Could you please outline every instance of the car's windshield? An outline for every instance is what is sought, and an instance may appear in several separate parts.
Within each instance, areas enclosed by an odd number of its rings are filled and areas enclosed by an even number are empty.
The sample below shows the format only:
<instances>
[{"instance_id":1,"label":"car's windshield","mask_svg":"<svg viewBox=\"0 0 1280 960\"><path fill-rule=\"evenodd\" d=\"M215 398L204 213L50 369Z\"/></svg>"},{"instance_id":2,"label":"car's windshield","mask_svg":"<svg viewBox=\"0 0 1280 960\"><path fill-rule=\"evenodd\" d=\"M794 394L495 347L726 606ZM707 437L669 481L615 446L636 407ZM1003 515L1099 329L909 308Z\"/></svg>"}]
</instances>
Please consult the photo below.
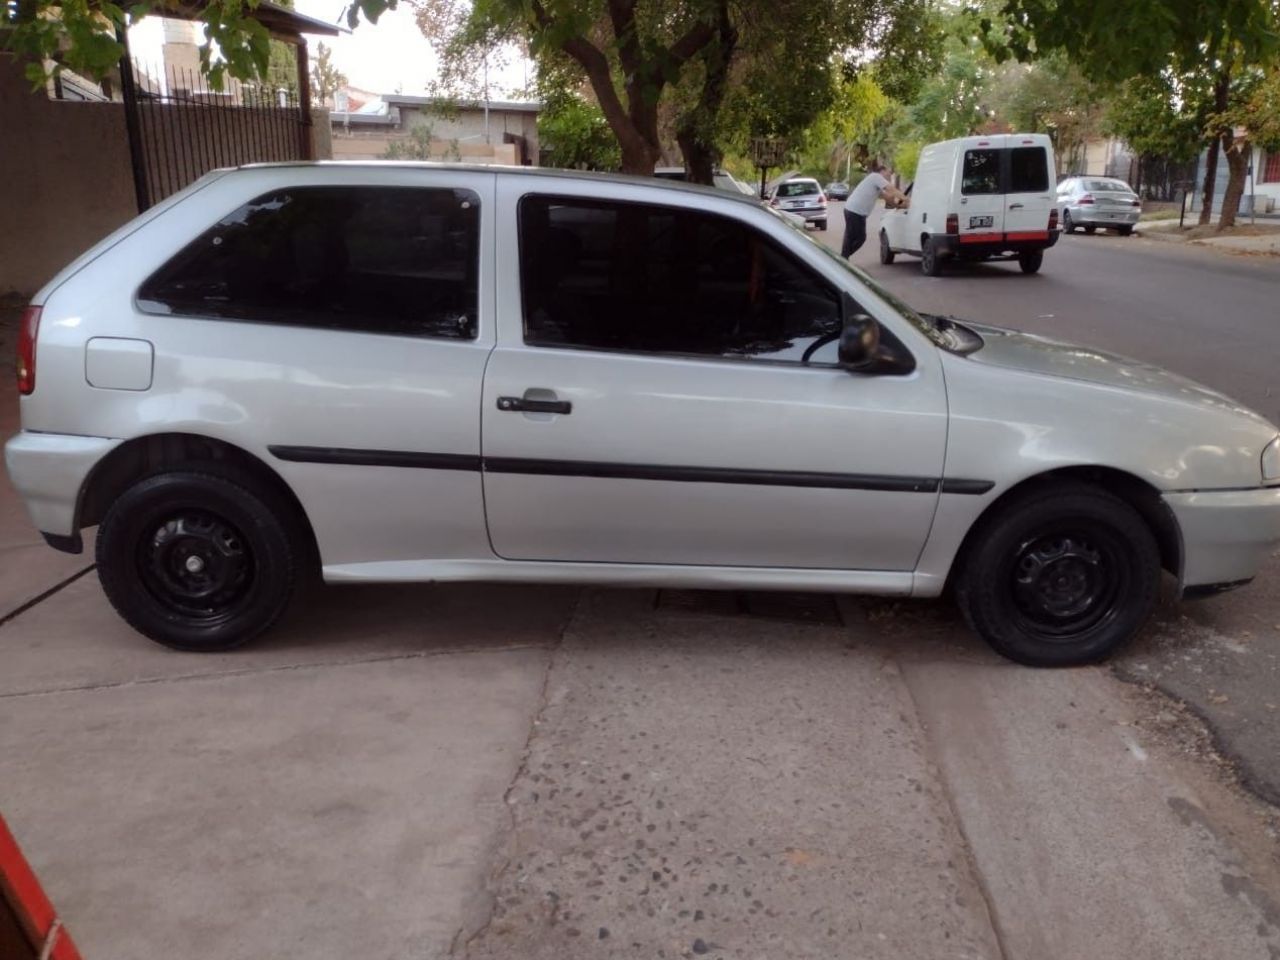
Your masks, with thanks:
<instances>
[{"instance_id":1,"label":"car's windshield","mask_svg":"<svg viewBox=\"0 0 1280 960\"><path fill-rule=\"evenodd\" d=\"M781 184L777 190L777 196L786 198L787 197L803 196L818 193L819 189L817 183L812 181L794 181Z\"/></svg>"},{"instance_id":2,"label":"car's windshield","mask_svg":"<svg viewBox=\"0 0 1280 960\"><path fill-rule=\"evenodd\" d=\"M974 352L984 344L981 337L975 332L951 319L928 314L921 314L876 282L866 273L849 262L823 243L813 238L807 232L801 231L808 241L855 276L859 281L892 307L939 348L955 353L965 354Z\"/></svg>"},{"instance_id":3,"label":"car's windshield","mask_svg":"<svg viewBox=\"0 0 1280 960\"><path fill-rule=\"evenodd\" d=\"M1114 192L1133 193L1132 189L1125 183L1121 181L1112 179L1094 179L1087 181L1086 189L1093 191L1104 192Z\"/></svg>"}]
</instances>

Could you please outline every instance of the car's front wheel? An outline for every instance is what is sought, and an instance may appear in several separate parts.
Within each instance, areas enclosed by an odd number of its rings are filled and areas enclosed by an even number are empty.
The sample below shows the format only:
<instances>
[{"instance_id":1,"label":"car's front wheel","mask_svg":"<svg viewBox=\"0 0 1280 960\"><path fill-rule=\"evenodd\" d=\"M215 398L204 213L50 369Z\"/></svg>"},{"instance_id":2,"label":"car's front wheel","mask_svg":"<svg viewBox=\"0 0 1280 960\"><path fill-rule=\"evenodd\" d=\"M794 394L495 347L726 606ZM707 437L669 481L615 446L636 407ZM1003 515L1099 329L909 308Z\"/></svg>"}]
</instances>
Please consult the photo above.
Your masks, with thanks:
<instances>
[{"instance_id":1,"label":"car's front wheel","mask_svg":"<svg viewBox=\"0 0 1280 960\"><path fill-rule=\"evenodd\" d=\"M288 605L304 551L291 519L292 511L271 492L240 471L196 464L143 478L116 499L101 523L96 542L96 559L102 588L119 614L139 632L166 646L187 651L219 651L242 645L272 625Z\"/></svg>"},{"instance_id":2,"label":"car's front wheel","mask_svg":"<svg viewBox=\"0 0 1280 960\"><path fill-rule=\"evenodd\" d=\"M1160 552L1149 528L1133 507L1102 489L1074 482L1046 485L1016 497L972 532L956 584L956 598L968 622L996 651L1014 661L1033 666L1071 666L1100 661L1133 637L1147 619L1157 598L1160 573Z\"/></svg>"}]
</instances>

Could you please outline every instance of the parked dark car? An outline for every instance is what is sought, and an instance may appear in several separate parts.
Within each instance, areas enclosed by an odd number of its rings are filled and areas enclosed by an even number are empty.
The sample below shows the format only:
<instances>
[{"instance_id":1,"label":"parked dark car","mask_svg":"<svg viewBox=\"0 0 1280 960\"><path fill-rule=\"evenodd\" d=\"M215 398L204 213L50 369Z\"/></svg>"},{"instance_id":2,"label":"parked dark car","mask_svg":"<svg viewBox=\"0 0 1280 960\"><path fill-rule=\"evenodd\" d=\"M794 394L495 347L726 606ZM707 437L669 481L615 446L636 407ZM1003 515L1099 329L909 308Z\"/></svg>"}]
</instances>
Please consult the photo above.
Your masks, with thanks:
<instances>
[{"instance_id":1,"label":"parked dark car","mask_svg":"<svg viewBox=\"0 0 1280 960\"><path fill-rule=\"evenodd\" d=\"M850 185L845 182L838 181L828 184L825 190L828 199L842 201L847 200L851 191Z\"/></svg>"}]
</instances>

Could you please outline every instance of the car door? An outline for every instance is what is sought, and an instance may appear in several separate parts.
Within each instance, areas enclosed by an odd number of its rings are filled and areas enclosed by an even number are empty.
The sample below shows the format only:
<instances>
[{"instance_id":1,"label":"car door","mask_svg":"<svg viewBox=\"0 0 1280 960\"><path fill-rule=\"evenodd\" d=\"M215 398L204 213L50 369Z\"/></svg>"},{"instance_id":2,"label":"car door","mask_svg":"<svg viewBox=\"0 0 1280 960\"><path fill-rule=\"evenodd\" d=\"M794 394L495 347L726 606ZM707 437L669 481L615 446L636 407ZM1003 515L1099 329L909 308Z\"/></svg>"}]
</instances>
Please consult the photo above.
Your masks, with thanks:
<instances>
[{"instance_id":1,"label":"car door","mask_svg":"<svg viewBox=\"0 0 1280 960\"><path fill-rule=\"evenodd\" d=\"M958 219L959 238L961 243L976 243L1000 241L1005 228L1005 201L1003 185L1003 136L980 141L964 143L959 158L961 168L960 187L960 211Z\"/></svg>"},{"instance_id":2,"label":"car door","mask_svg":"<svg viewBox=\"0 0 1280 960\"><path fill-rule=\"evenodd\" d=\"M482 435L486 512L493 549L507 559L904 571L913 569L932 522L945 443L946 403L938 358L926 346L909 376L854 375L834 364L834 343L803 364L803 353L821 336L840 329L840 296L832 274L855 279L837 262L818 270L794 249L808 243L747 205L668 193L616 186L623 199L600 199L598 187L567 179L546 192L527 192L527 179L510 178L498 187L511 230L500 230L499 259L519 268L499 272L499 340L487 367L483 394ZM719 205L742 211L740 217L711 212Z\"/></svg>"},{"instance_id":3,"label":"car door","mask_svg":"<svg viewBox=\"0 0 1280 960\"><path fill-rule=\"evenodd\" d=\"M1009 241L1047 239L1049 215L1054 203L1051 185L1051 159L1047 147L1030 138L1010 136L1006 153L1007 179L1006 209L1004 230Z\"/></svg>"}]
</instances>

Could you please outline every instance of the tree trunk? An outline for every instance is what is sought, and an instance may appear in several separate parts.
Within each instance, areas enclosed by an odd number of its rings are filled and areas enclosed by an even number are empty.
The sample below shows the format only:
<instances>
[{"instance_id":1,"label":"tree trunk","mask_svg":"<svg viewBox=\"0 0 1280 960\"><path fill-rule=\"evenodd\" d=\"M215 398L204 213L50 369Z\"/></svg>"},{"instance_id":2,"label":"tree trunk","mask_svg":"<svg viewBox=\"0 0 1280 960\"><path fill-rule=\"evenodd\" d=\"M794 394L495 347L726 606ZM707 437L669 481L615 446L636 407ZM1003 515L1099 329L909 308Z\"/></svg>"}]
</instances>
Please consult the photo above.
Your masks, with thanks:
<instances>
[{"instance_id":1,"label":"tree trunk","mask_svg":"<svg viewBox=\"0 0 1280 960\"><path fill-rule=\"evenodd\" d=\"M1237 213L1247 178L1249 161L1249 149L1246 141L1235 139L1231 130L1224 130L1222 134L1222 144L1225 152L1229 170L1229 177L1224 196L1221 215L1218 226L1219 231L1234 226Z\"/></svg>"},{"instance_id":2,"label":"tree trunk","mask_svg":"<svg viewBox=\"0 0 1280 960\"><path fill-rule=\"evenodd\" d=\"M738 41L738 33L730 20L727 0L720 0L717 11L715 39L702 48L701 57L704 70L703 84L697 104L682 117L675 134L685 162L686 181L710 186L714 184L714 173L722 154L715 143L713 133L727 87L730 67Z\"/></svg>"},{"instance_id":3,"label":"tree trunk","mask_svg":"<svg viewBox=\"0 0 1280 960\"><path fill-rule=\"evenodd\" d=\"M1208 224L1211 218L1217 176L1219 136L1226 131L1215 131L1208 144L1208 154L1206 162L1206 175L1204 183L1204 200L1198 223L1202 225ZM1229 104L1230 76L1227 71L1222 71L1215 80L1214 89L1214 114L1220 114L1226 110Z\"/></svg>"}]
</instances>

